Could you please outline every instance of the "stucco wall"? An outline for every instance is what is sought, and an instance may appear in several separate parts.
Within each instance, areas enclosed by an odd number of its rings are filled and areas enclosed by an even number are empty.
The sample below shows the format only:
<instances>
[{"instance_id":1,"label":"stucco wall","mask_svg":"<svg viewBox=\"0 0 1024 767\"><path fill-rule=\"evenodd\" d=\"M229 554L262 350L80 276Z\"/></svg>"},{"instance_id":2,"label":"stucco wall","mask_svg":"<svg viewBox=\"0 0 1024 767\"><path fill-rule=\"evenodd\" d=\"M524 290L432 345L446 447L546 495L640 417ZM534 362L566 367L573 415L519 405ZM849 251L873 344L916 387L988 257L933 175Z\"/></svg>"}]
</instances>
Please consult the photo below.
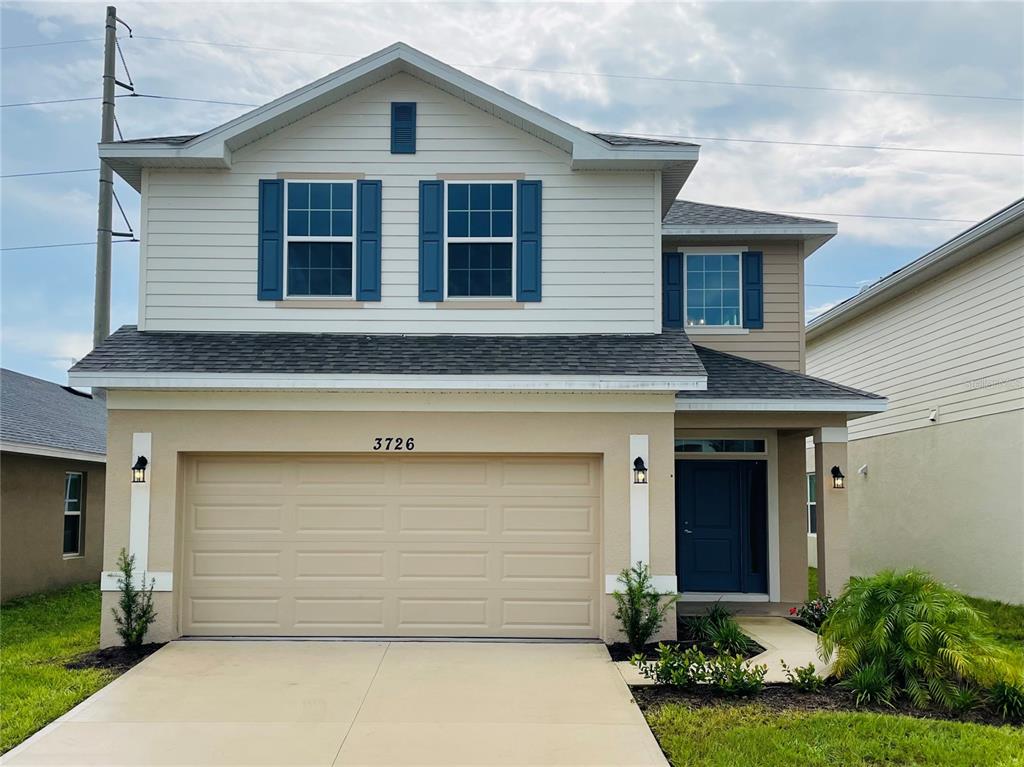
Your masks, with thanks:
<instances>
[{"instance_id":1,"label":"stucco wall","mask_svg":"<svg viewBox=\"0 0 1024 767\"><path fill-rule=\"evenodd\" d=\"M849 443L849 493L853 574L865 576L885 567L920 566L969 594L1024 604L1024 484L1021 461L1024 450L1024 411L1016 411L853 441ZM866 463L868 467L866 478L855 471Z\"/></svg>"},{"instance_id":2,"label":"stucco wall","mask_svg":"<svg viewBox=\"0 0 1024 767\"><path fill-rule=\"evenodd\" d=\"M102 561L104 517L105 469L103 464L4 452L0 458L0 600L53 589L78 582L98 582ZM65 473L70 471L83 472L86 476L86 503L84 517L84 544L82 556L66 558L62 555Z\"/></svg>"},{"instance_id":3,"label":"stucco wall","mask_svg":"<svg viewBox=\"0 0 1024 767\"><path fill-rule=\"evenodd\" d=\"M391 408L401 404L421 409L396 412L337 410L302 411L304 394L274 398L275 410L164 410L118 409L117 396L112 396L108 425L108 460L111 466L130 466L132 433L151 432L153 445L149 475L151 498L149 571L173 571L176 583L179 579L180 454L203 452L301 452L366 453L375 434L414 435L418 453L567 453L600 455L603 463L603 574L615 574L629 563L629 491L632 477L629 434L650 435L650 477L651 569L656 575L674 575L673 402L672 395L642 395L631 399L633 412L535 412L540 407L606 408L615 406L600 397L535 396L534 412L454 412L471 400L488 409L501 407L501 396L474 398L463 396L391 397ZM112 473L108 483L107 532L105 544L105 569L113 569L120 548L128 545L130 492L128 471ZM155 595L159 618L149 638L162 641L178 635L177 598L175 591ZM380 402L355 395L319 396L320 407L358 408L361 402ZM101 643L107 645L117 642L109 610L116 600L116 592L105 593ZM237 394L209 400L234 407L267 403L266 396ZM612 600L605 596L603 638L616 637ZM177 402L200 406L205 395L196 394Z\"/></svg>"}]
</instances>

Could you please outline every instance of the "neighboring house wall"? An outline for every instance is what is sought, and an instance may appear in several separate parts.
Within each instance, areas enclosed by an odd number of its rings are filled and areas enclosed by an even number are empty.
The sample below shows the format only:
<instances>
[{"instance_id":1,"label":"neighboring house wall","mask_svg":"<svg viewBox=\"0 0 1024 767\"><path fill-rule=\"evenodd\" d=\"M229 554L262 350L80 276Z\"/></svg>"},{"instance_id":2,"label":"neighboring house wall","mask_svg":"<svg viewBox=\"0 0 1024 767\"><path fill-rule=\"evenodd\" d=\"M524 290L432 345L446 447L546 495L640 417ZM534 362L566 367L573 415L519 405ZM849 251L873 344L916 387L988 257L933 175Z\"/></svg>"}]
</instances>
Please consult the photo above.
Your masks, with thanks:
<instances>
[{"instance_id":1,"label":"neighboring house wall","mask_svg":"<svg viewBox=\"0 0 1024 767\"><path fill-rule=\"evenodd\" d=\"M764 296L764 329L738 329L727 332L702 331L698 328L687 327L686 332L694 343L802 373L804 367L803 312L803 245L796 241L750 241L738 239L733 243L724 244L743 246L748 250L763 252ZM665 237L664 251L686 251L688 247L695 247L707 252L716 246L675 237Z\"/></svg>"},{"instance_id":2,"label":"neighboring house wall","mask_svg":"<svg viewBox=\"0 0 1024 767\"><path fill-rule=\"evenodd\" d=\"M660 178L657 172L572 172L566 152L408 74L400 73L236 151L228 172L149 170L143 175L142 216L144 231L142 250L140 328L146 330L270 331L376 333L654 333L660 331ZM295 309L256 299L258 180L282 173L359 174L383 181L382 301L338 308L304 302ZM441 174L482 174L483 179L514 173L543 181L543 301L516 307L456 308L457 300L439 304L418 301L418 183ZM417 153L392 156L389 139L391 101L417 102ZM799 292L795 280L789 292Z\"/></svg>"},{"instance_id":3,"label":"neighboring house wall","mask_svg":"<svg viewBox=\"0 0 1024 767\"><path fill-rule=\"evenodd\" d=\"M1024 603L1024 486L1021 471L1024 455L1024 238L1019 235L809 342L808 373L889 396L889 411L850 423L849 472L852 566L855 574L866 574L883 567L922 566L969 593ZM867 464L867 476L858 475L858 468Z\"/></svg>"},{"instance_id":4,"label":"neighboring house wall","mask_svg":"<svg viewBox=\"0 0 1024 767\"><path fill-rule=\"evenodd\" d=\"M98 583L103 555L105 464L4 452L0 461L0 601L28 594L56 589L70 584L82 582ZM67 472L81 472L87 475L82 556L65 558L62 554L63 543L65 477Z\"/></svg>"}]
</instances>

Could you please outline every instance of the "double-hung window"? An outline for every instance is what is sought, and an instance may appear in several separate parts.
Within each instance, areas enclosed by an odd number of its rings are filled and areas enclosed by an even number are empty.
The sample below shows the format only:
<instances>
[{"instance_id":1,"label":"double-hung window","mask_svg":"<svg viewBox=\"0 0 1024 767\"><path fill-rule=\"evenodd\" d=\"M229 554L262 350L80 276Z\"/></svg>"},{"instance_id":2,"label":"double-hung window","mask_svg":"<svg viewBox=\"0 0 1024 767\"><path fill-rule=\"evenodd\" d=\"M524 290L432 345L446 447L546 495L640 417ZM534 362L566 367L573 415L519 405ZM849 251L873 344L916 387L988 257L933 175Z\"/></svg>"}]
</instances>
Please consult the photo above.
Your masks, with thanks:
<instances>
[{"instance_id":1,"label":"double-hung window","mask_svg":"<svg viewBox=\"0 0 1024 767\"><path fill-rule=\"evenodd\" d=\"M714 327L741 327L741 261L739 253L709 254L688 254L685 257L686 326L691 327L709 326Z\"/></svg>"},{"instance_id":2,"label":"double-hung window","mask_svg":"<svg viewBox=\"0 0 1024 767\"><path fill-rule=\"evenodd\" d=\"M807 498L806 502L807 512L807 529L809 534L817 534L816 497L816 473L807 473Z\"/></svg>"},{"instance_id":3,"label":"double-hung window","mask_svg":"<svg viewBox=\"0 0 1024 767\"><path fill-rule=\"evenodd\" d=\"M286 249L287 295L295 297L317 297L352 298L356 264L354 260L355 183L351 181L337 181L325 182L287 180L286 185Z\"/></svg>"},{"instance_id":4,"label":"double-hung window","mask_svg":"<svg viewBox=\"0 0 1024 767\"><path fill-rule=\"evenodd\" d=\"M450 182L446 184L446 276L447 296L453 298L510 298L515 295L513 259L514 247L515 196L513 182L475 182Z\"/></svg>"},{"instance_id":5,"label":"double-hung window","mask_svg":"<svg viewBox=\"0 0 1024 767\"><path fill-rule=\"evenodd\" d=\"M64 557L80 556L82 551L85 476L82 472L68 472L65 476L65 486L63 514L63 553Z\"/></svg>"}]
</instances>

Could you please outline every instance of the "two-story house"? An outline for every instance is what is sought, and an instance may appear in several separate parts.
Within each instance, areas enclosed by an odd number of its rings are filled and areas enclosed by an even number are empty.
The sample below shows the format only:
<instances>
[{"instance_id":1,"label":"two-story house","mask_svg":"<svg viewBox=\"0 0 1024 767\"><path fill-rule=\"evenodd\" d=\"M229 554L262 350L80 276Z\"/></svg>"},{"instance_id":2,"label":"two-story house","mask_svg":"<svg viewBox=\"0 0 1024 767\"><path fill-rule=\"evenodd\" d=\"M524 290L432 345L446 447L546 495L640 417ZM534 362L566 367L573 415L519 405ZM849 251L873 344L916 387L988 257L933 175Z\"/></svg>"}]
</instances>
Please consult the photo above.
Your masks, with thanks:
<instances>
[{"instance_id":1,"label":"two-story house","mask_svg":"<svg viewBox=\"0 0 1024 767\"><path fill-rule=\"evenodd\" d=\"M121 328L70 371L72 383L108 389L109 425L105 568L109 572L123 546L156 584L156 640L183 635L578 637L612 639L617 631L611 596L619 571L636 561L648 562L659 586L693 603L715 600L776 610L806 598L804 438L817 442L820 572L833 592L847 577L846 500L837 475L846 473L846 419L885 408L880 397L804 375L802 261L837 231L832 223L675 200L699 158L697 145L585 132L405 45L396 44L203 134L102 144L100 156L142 195L139 325ZM117 578L105 572L103 644L116 642L109 614Z\"/></svg>"}]
</instances>

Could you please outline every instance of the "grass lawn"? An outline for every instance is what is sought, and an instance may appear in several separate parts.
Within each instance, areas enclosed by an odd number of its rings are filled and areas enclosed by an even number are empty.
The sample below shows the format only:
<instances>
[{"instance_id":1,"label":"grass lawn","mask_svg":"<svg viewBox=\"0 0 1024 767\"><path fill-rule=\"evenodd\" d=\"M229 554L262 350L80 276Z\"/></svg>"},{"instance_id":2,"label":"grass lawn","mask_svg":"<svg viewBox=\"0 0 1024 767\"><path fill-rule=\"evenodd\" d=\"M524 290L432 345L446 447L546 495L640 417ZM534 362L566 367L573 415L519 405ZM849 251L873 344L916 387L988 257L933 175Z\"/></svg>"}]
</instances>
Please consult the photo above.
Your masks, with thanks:
<instances>
[{"instance_id":1,"label":"grass lawn","mask_svg":"<svg viewBox=\"0 0 1024 767\"><path fill-rule=\"evenodd\" d=\"M935 767L1019 767L1024 764L1024 729L929 720L893 715L862 713L839 713L773 712L757 704L691 709L681 704L667 704L647 711L648 722L674 767L733 767L738 764L756 767L878 767L916 765Z\"/></svg>"},{"instance_id":2,"label":"grass lawn","mask_svg":"<svg viewBox=\"0 0 1024 767\"><path fill-rule=\"evenodd\" d=\"M87 584L7 602L0 607L0 753L7 751L114 679L118 673L109 670L95 669L67 670L62 664L75 656L98 648L101 599L98 584Z\"/></svg>"}]
</instances>

